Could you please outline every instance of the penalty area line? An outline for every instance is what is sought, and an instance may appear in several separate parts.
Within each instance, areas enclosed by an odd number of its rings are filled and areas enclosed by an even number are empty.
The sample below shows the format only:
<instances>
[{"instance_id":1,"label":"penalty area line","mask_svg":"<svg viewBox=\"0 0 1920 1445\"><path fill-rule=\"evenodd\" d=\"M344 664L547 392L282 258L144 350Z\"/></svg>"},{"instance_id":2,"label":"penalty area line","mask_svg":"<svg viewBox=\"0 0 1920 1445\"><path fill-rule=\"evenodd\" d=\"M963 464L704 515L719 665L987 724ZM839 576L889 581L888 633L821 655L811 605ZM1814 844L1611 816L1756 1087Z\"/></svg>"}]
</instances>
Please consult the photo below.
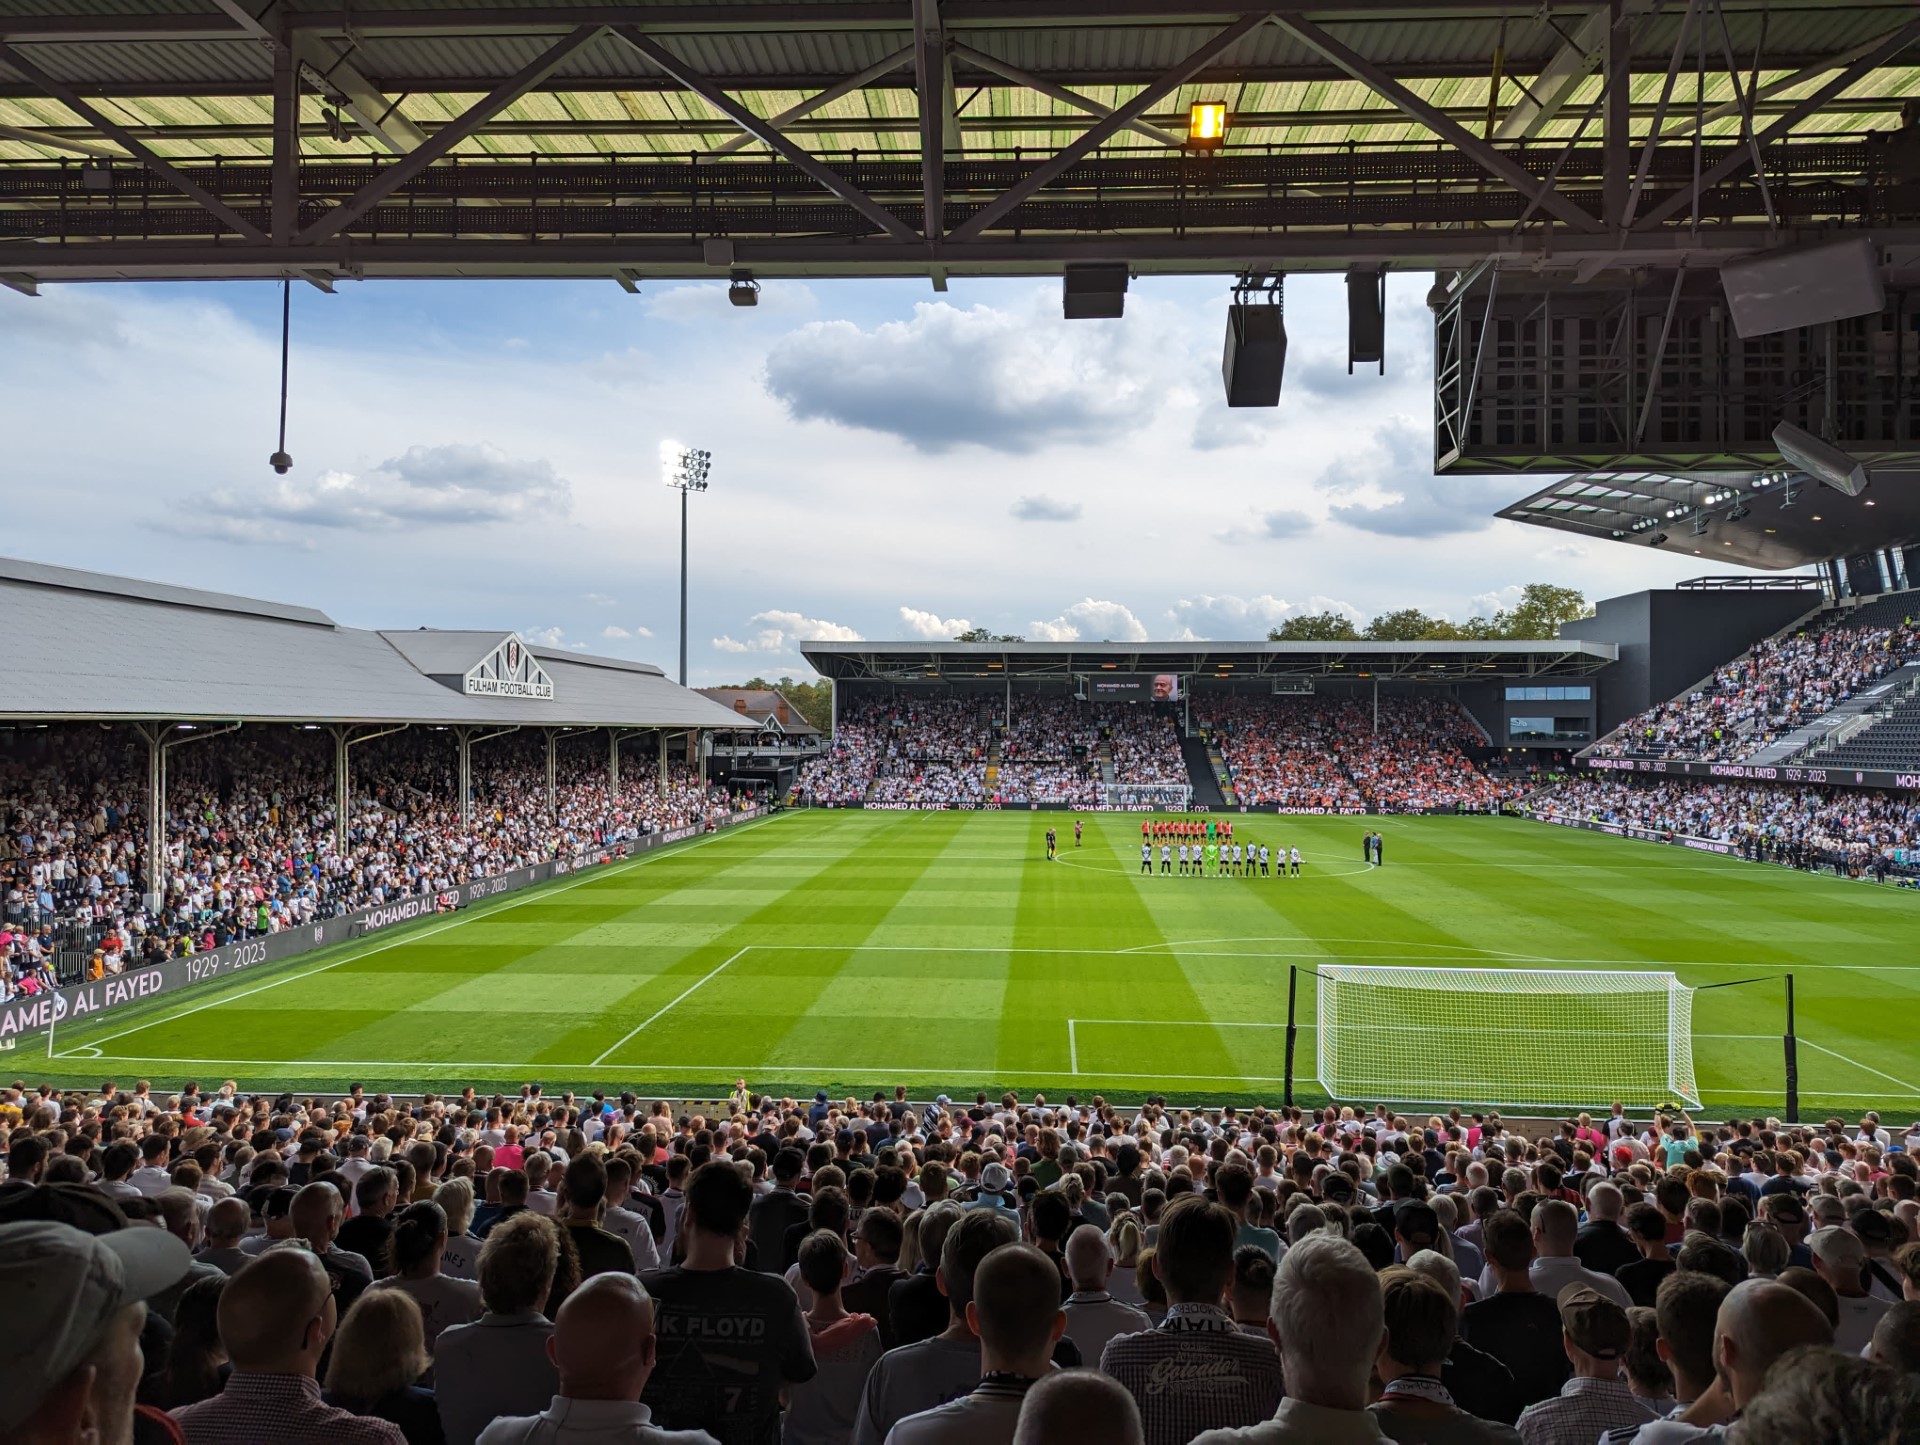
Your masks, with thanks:
<instances>
[{"instance_id":1,"label":"penalty area line","mask_svg":"<svg viewBox=\"0 0 1920 1445\"><path fill-rule=\"evenodd\" d=\"M608 1056L616 1052L627 1043L752 949L754 945L746 945L715 967L603 1052L593 1062L593 1067L603 1066Z\"/></svg>"}]
</instances>

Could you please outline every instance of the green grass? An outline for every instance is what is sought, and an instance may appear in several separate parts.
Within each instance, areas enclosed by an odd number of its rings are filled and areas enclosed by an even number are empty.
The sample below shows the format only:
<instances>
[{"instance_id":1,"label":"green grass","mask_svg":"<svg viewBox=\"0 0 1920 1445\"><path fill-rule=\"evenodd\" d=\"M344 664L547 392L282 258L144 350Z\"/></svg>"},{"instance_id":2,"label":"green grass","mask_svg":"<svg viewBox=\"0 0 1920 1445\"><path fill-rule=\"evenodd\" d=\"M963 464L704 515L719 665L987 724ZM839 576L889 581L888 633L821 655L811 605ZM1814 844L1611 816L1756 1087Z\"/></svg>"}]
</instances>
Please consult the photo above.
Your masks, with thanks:
<instances>
[{"instance_id":1,"label":"green grass","mask_svg":"<svg viewBox=\"0 0 1920 1445\"><path fill-rule=\"evenodd\" d=\"M1301 846L1307 869L1301 880L1139 877L1137 815L1089 815L1085 847L1074 849L1068 815L838 812L788 814L484 905L60 1029L50 1064L42 1041L23 1040L9 1071L29 1079L236 1078L246 1087L507 1088L525 1082L707 1097L742 1075L761 1090L860 1092L904 1082L919 1096L978 1087L1238 1101L1279 1097L1288 968L1344 961L1554 969L1672 969L1694 986L1792 970L1797 978L1805 1110L1920 1109L1920 1046L1914 1030L1920 895L1503 818L1239 818L1241 837ZM1782 986L1770 983L1698 993L1694 1021L1698 1079L1706 1107L1777 1112L1783 1099ZM1613 1093L1598 1029L1555 1043L1540 1030L1569 1013L1543 998L1489 1005L1481 1047L1499 1061L1533 1047L1568 1084L1551 1092L1603 1105ZM1302 1097L1317 1097L1312 1030L1302 1031L1297 1072ZM1388 840L1385 869L1361 864L1360 836L1377 823ZM1434 1034L1401 1040L1408 1080L1439 1045ZM1063 830L1063 861L1045 863L1041 838L1050 821ZM1304 977L1300 1020L1313 1022L1313 978Z\"/></svg>"}]
</instances>

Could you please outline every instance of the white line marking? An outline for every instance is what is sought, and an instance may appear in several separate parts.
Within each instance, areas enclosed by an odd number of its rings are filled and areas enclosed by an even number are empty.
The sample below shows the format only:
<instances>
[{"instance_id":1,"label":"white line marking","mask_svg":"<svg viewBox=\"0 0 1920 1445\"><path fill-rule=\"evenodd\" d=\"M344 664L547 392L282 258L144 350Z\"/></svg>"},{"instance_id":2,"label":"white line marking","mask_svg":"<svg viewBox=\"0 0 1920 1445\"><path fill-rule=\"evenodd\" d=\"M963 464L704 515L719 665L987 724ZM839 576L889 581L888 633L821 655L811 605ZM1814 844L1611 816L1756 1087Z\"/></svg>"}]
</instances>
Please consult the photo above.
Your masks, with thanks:
<instances>
[{"instance_id":1,"label":"white line marking","mask_svg":"<svg viewBox=\"0 0 1920 1445\"><path fill-rule=\"evenodd\" d=\"M1077 1076L1079 1072L1077 1057L1077 1044L1075 1036L1076 1019L1068 1018L1067 1024L1070 1052L1070 1071Z\"/></svg>"},{"instance_id":2,"label":"white line marking","mask_svg":"<svg viewBox=\"0 0 1920 1445\"><path fill-rule=\"evenodd\" d=\"M1873 1074L1899 1086L1911 1094L1920 1094L1920 1089L1903 1080L1860 1062L1843 1053L1812 1041L1803 1035L1799 1035L1798 1042L1841 1060L1868 1073Z\"/></svg>"},{"instance_id":3,"label":"white line marking","mask_svg":"<svg viewBox=\"0 0 1920 1445\"><path fill-rule=\"evenodd\" d=\"M1413 948L1447 950L1472 955L1483 955L1521 959L1535 957L1485 947L1413 940L1399 940L1372 938L1332 937L1309 938L1296 935L1268 935L1182 940L1163 940L1120 949L1120 953L1134 953L1163 948L1170 949L1186 948L1206 944L1244 943L1360 943L1374 945L1401 943Z\"/></svg>"},{"instance_id":4,"label":"white line marking","mask_svg":"<svg viewBox=\"0 0 1920 1445\"><path fill-rule=\"evenodd\" d=\"M648 1027L752 949L752 944L739 950L687 988L603 1052L593 1062L594 1068L603 1065L607 1057L616 1052L630 1040Z\"/></svg>"},{"instance_id":5,"label":"white line marking","mask_svg":"<svg viewBox=\"0 0 1920 1445\"><path fill-rule=\"evenodd\" d=\"M350 961L355 961L406 943L413 943L430 936L534 900L524 889L509 895L429 929L409 933L370 948L354 950L333 961L303 971L288 973L255 987L221 997L179 1012L148 1020L133 1027L92 1040L90 1046L97 1047L148 1028L176 1022L204 1010L219 1007L291 982L317 975ZM581 885L613 876L723 837L728 833L716 833L667 847L611 867L589 872L563 884L540 889L537 896L549 897ZM740 832L762 825L781 815L776 814L737 826Z\"/></svg>"},{"instance_id":6,"label":"white line marking","mask_svg":"<svg viewBox=\"0 0 1920 1445\"><path fill-rule=\"evenodd\" d=\"M1069 1020L1069 1024L1083 1024L1136 1027L1195 1027L1284 1029L1288 1026L1283 1022L1227 1020L1115 1019L1078 1017ZM1780 1036L1773 1034L1693 1033L1692 1038L1713 1040L1776 1041ZM1538 1028L1511 1028L1475 1027L1473 1033L1538 1033ZM1668 1037L1666 1030L1614 1035L1621 1037ZM1295 1026L1302 1032L1318 1031L1316 1023L1300 1023Z\"/></svg>"}]
</instances>

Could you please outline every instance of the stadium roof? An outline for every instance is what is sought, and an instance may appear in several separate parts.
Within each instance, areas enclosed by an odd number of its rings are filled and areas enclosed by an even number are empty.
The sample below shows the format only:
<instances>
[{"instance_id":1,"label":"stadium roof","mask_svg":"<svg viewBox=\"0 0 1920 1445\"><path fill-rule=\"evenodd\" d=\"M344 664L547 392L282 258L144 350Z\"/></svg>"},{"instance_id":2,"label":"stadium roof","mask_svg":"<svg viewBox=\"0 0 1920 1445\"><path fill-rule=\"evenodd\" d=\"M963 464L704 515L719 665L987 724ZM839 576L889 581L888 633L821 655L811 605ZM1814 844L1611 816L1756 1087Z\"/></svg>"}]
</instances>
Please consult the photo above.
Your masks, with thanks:
<instances>
[{"instance_id":1,"label":"stadium roof","mask_svg":"<svg viewBox=\"0 0 1920 1445\"><path fill-rule=\"evenodd\" d=\"M803 643L802 655L819 674L837 681L917 682L1012 678L1062 681L1103 672L1142 674L1169 672L1231 681L1290 678L1379 678L1429 682L1591 674L1617 660L1618 646L1606 643L1549 640L1468 642L1171 642L973 643L832 641Z\"/></svg>"},{"instance_id":2,"label":"stadium roof","mask_svg":"<svg viewBox=\"0 0 1920 1445\"><path fill-rule=\"evenodd\" d=\"M1873 484L1860 497L1849 497L1794 471L1683 473L1596 473L1564 478L1500 510L1498 516L1587 537L1660 549L1713 562L1781 570L1920 542L1920 471L1876 467Z\"/></svg>"},{"instance_id":3,"label":"stadium roof","mask_svg":"<svg viewBox=\"0 0 1920 1445\"><path fill-rule=\"evenodd\" d=\"M742 724L734 713L668 680L656 666L529 645L511 631L372 631L341 626L318 610L17 560L0 559L0 616L6 619L7 643L0 667L0 718L15 720L98 719L641 728L734 730Z\"/></svg>"}]
</instances>

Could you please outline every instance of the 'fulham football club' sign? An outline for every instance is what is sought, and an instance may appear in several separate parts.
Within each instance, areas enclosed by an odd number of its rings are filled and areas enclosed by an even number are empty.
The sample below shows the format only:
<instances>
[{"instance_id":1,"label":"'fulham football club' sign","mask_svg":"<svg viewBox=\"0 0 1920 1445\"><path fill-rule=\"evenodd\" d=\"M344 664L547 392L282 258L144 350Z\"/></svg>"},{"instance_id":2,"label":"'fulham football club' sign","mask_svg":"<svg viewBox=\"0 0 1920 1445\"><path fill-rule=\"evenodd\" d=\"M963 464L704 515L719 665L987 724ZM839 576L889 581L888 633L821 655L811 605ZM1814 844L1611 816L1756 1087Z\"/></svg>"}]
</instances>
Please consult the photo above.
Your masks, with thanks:
<instances>
[{"instance_id":1,"label":"'fulham football club' sign","mask_svg":"<svg viewBox=\"0 0 1920 1445\"><path fill-rule=\"evenodd\" d=\"M552 680L517 635L509 634L479 663L465 675L463 689L466 695L526 698L550 700L555 696Z\"/></svg>"}]
</instances>

